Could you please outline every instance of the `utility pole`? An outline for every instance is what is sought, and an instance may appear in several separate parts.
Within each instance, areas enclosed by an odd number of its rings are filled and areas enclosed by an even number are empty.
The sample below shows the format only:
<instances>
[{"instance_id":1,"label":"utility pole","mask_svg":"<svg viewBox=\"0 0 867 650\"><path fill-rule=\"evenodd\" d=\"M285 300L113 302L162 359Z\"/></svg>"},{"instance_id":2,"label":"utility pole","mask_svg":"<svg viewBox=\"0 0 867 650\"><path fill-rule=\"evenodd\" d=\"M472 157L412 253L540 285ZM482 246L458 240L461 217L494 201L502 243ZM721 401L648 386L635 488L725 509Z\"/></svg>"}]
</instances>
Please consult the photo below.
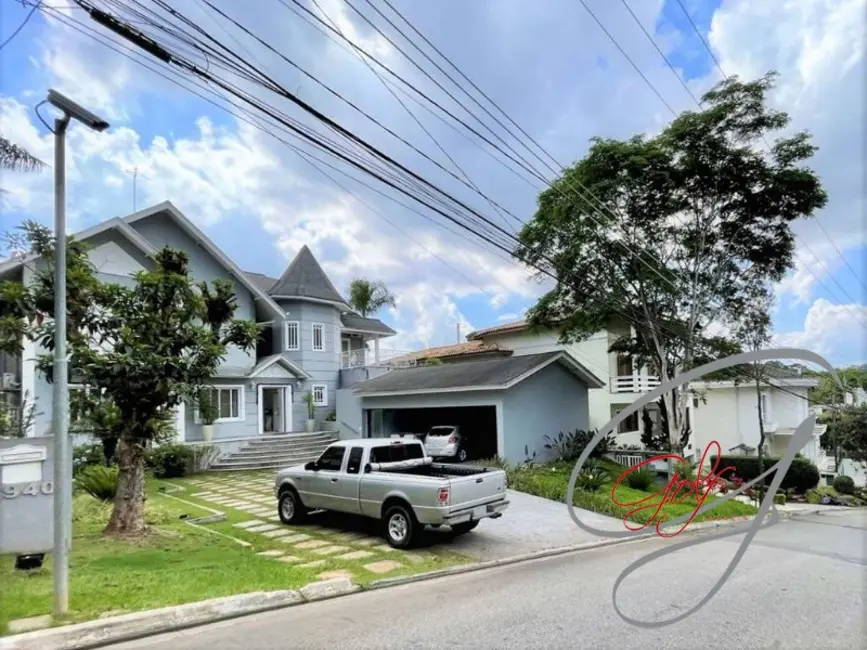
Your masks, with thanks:
<instances>
[{"instance_id":1,"label":"utility pole","mask_svg":"<svg viewBox=\"0 0 867 650\"><path fill-rule=\"evenodd\" d=\"M70 120L74 119L99 132L109 127L108 123L54 90L50 90L45 101L63 112L62 117L56 118L54 126L55 156L55 256L54 309L55 330L52 392L52 426L54 441L54 500L53 555L54 617L60 617L68 612L69 556L72 532L72 462L68 429L68 388L66 282L66 219L65 136Z\"/></svg>"},{"instance_id":2,"label":"utility pole","mask_svg":"<svg viewBox=\"0 0 867 650\"><path fill-rule=\"evenodd\" d=\"M137 178L138 168L135 166L131 172L133 175L133 212L135 212L137 208L137 196L136 192L137 188ZM130 170L127 170L127 173L130 173Z\"/></svg>"}]
</instances>

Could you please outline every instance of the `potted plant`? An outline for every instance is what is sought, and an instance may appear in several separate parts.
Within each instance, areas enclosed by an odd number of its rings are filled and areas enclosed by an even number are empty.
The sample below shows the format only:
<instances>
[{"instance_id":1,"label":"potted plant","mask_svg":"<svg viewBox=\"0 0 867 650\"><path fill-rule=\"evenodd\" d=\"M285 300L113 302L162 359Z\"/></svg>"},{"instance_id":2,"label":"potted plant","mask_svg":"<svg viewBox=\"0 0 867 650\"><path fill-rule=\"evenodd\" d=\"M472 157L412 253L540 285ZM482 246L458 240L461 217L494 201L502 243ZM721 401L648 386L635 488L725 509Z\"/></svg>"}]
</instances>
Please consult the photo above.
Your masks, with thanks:
<instances>
[{"instance_id":1,"label":"potted plant","mask_svg":"<svg viewBox=\"0 0 867 650\"><path fill-rule=\"evenodd\" d=\"M202 423L203 440L210 443L213 439L213 424L217 417L216 406L214 398L214 391L208 390L201 390L198 396L198 405L199 417Z\"/></svg>"},{"instance_id":2,"label":"potted plant","mask_svg":"<svg viewBox=\"0 0 867 650\"><path fill-rule=\"evenodd\" d=\"M315 406L314 397L312 391L309 391L305 394L304 399L307 405L308 412L307 427L307 431L311 433L315 431Z\"/></svg>"}]
</instances>

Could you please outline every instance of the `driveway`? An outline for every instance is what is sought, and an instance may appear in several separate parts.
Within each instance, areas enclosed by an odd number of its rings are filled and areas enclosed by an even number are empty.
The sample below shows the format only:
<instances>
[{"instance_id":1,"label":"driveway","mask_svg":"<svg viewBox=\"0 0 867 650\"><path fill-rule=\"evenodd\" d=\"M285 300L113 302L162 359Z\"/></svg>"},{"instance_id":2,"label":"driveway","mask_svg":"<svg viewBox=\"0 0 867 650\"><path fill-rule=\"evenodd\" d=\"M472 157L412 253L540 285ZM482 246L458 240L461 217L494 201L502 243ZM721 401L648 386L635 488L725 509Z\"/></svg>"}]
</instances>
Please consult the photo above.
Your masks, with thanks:
<instances>
[{"instance_id":1,"label":"driveway","mask_svg":"<svg viewBox=\"0 0 867 650\"><path fill-rule=\"evenodd\" d=\"M601 538L585 531L577 526L571 518L565 503L557 502L520 492L508 490L509 506L501 519L482 521L476 529L469 534L443 541L449 544L449 548L460 554L482 560L502 559L555 548L597 541ZM575 512L581 521L600 529L621 531L625 529L621 520L578 508Z\"/></svg>"}]
</instances>

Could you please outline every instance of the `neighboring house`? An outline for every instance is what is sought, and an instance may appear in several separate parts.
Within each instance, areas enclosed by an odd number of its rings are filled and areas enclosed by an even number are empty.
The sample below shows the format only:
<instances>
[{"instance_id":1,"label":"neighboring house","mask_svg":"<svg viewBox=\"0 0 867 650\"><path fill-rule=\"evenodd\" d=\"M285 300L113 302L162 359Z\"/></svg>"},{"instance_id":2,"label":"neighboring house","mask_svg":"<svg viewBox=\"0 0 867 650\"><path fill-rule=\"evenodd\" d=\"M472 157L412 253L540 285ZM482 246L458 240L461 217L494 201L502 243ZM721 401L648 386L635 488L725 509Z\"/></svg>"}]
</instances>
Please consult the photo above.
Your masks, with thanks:
<instances>
[{"instance_id":1,"label":"neighboring house","mask_svg":"<svg viewBox=\"0 0 867 650\"><path fill-rule=\"evenodd\" d=\"M500 457L515 464L535 454L538 460L546 460L551 454L545 447L545 436L556 436L559 432L589 427L588 389L603 387L603 382L572 356L560 350L533 354L506 356L415 368L396 368L340 392L338 399L338 420L356 419L355 427L364 437L426 432L434 425L458 426L471 441L469 451L476 458Z\"/></svg>"},{"instance_id":2,"label":"neighboring house","mask_svg":"<svg viewBox=\"0 0 867 650\"><path fill-rule=\"evenodd\" d=\"M380 339L394 335L394 331L376 318L364 318L353 311L331 282L309 249L305 245L278 279L242 270L170 202L165 202L122 218L109 219L74 236L91 244L90 256L100 280L132 286L134 272L152 268L152 256L166 245L186 252L190 260L190 274L195 281L232 280L238 305L236 317L255 321L265 326L257 349L246 352L232 346L210 384L218 395L219 417L214 426L214 440L248 438L263 434L302 431L306 429L307 407L302 396L309 391L315 398L317 429L336 409L335 396L354 357L369 356L372 363L378 360ZM22 356L4 359L3 389L19 403L23 394L36 398L37 419L28 435L46 435L51 429L51 386L35 369L35 356L45 352L26 340ZM176 412L176 428L180 441L202 440L202 425L195 408L183 404ZM29 282L42 260L31 258L0 263L0 279L14 279ZM69 390L85 390L72 382Z\"/></svg>"}]
</instances>

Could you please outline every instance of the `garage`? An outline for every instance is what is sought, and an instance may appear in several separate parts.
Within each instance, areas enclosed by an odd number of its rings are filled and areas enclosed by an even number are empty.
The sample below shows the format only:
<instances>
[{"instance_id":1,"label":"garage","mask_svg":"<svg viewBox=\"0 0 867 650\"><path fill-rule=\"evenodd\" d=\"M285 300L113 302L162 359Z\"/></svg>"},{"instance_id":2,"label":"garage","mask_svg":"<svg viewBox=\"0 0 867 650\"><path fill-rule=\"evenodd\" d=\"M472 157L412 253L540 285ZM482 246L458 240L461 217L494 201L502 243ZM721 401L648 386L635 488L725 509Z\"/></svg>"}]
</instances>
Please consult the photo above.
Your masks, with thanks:
<instances>
[{"instance_id":1,"label":"garage","mask_svg":"<svg viewBox=\"0 0 867 650\"><path fill-rule=\"evenodd\" d=\"M382 416L384 425L380 431L385 436L393 433L423 435L430 431L432 427L451 426L458 428L462 446L467 450L468 460L492 458L497 455L497 428L496 405L484 406L457 406L420 408L384 409Z\"/></svg>"},{"instance_id":2,"label":"garage","mask_svg":"<svg viewBox=\"0 0 867 650\"><path fill-rule=\"evenodd\" d=\"M551 452L545 448L545 436L556 436L559 432L589 427L588 387L602 388L605 384L566 352L550 352L411 368L394 369L380 376L357 384L353 389L361 412L362 436L367 437L426 433L431 427L443 425L458 426L471 448L467 450L470 458L481 459L497 456L512 463L522 462L528 455L542 461Z\"/></svg>"}]
</instances>

